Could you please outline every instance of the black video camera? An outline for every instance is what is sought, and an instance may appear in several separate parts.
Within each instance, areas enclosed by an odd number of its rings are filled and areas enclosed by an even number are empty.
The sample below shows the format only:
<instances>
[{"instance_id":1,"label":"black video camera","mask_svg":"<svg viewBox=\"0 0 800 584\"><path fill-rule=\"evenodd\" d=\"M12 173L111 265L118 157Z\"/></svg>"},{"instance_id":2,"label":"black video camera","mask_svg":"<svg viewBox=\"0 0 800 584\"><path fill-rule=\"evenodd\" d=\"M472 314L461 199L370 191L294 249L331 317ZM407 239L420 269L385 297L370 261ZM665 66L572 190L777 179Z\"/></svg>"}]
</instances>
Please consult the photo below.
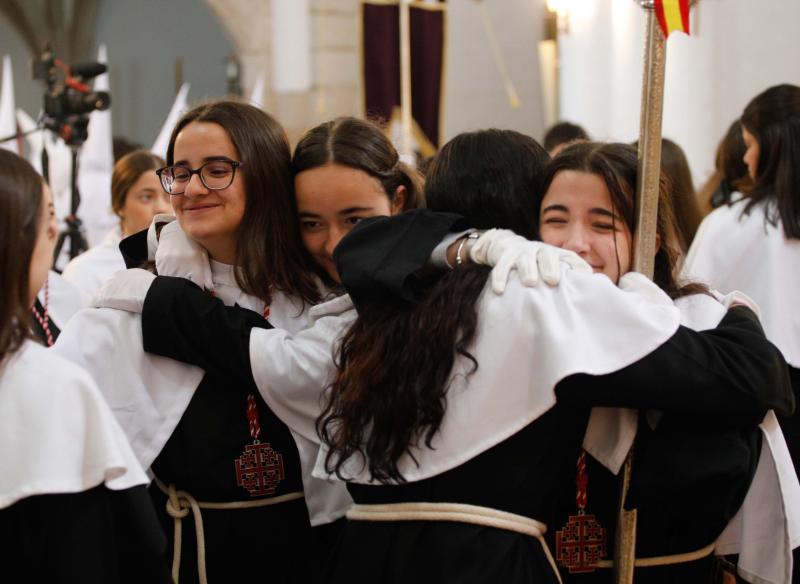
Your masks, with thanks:
<instances>
[{"instance_id":1,"label":"black video camera","mask_svg":"<svg viewBox=\"0 0 800 584\"><path fill-rule=\"evenodd\" d=\"M56 58L49 45L45 45L42 55L31 60L31 78L45 82L46 88L44 99L44 126L55 132L70 146L79 146L87 139L88 114L96 110L106 110L110 105L110 96L108 92L91 90L86 81L106 71L106 66L100 63L92 62L76 64L68 66Z\"/></svg>"}]
</instances>

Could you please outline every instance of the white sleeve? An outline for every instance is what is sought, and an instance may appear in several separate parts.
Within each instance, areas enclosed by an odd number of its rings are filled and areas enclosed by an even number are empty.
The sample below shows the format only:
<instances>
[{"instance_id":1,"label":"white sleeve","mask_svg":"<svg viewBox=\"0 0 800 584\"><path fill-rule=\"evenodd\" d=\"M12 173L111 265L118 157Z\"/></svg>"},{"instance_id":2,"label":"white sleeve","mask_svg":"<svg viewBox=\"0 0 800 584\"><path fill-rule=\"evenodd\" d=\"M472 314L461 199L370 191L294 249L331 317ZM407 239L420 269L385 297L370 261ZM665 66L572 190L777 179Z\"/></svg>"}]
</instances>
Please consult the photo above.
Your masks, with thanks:
<instances>
[{"instance_id":1,"label":"white sleeve","mask_svg":"<svg viewBox=\"0 0 800 584\"><path fill-rule=\"evenodd\" d=\"M348 297L340 297L328 303L328 311L323 304L312 309L310 327L294 334L281 329L255 329L251 330L249 347L252 371L255 382L265 401L280 419L293 431L315 443L319 443L315 425L321 411L323 392L331 384L336 369L333 360L337 341L355 319L357 314Z\"/></svg>"}]
</instances>

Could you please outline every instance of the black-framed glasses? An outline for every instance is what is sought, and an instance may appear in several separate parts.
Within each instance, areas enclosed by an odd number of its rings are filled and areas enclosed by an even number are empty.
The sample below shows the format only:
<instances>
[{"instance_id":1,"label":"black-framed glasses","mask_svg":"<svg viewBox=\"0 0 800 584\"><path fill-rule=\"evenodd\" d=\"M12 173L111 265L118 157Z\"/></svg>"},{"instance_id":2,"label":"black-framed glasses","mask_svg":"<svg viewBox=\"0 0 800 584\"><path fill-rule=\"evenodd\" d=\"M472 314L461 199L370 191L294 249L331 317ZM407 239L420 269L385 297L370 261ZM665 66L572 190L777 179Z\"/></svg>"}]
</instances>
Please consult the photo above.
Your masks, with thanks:
<instances>
[{"instance_id":1,"label":"black-framed glasses","mask_svg":"<svg viewBox=\"0 0 800 584\"><path fill-rule=\"evenodd\" d=\"M234 179L236 170L243 162L225 159L208 161L196 169L191 169L184 166L166 166L155 171L158 175L163 189L170 195L182 195L191 179L192 175L197 174L204 186L210 190L221 190L230 186Z\"/></svg>"}]
</instances>

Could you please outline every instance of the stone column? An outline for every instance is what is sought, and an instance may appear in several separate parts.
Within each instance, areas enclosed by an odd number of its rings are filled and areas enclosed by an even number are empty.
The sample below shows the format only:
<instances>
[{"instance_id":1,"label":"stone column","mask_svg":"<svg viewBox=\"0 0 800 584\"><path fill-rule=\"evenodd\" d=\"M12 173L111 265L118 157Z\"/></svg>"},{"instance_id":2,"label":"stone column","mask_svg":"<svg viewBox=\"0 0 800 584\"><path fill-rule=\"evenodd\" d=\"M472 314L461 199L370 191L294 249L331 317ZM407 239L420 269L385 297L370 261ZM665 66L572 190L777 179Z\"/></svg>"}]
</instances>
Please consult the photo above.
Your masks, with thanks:
<instances>
[{"instance_id":1,"label":"stone column","mask_svg":"<svg viewBox=\"0 0 800 584\"><path fill-rule=\"evenodd\" d=\"M358 115L360 107L358 102L360 69L358 53L358 0L312 0L311 34L313 77L312 88L308 91L289 93L276 93L270 81L271 71L272 40L270 32L272 0L205 0L225 28L238 50L243 69L242 83L245 96L249 96L258 74L263 73L266 80L263 102L265 109L277 117L285 127L293 144L306 130L323 121L341 115Z\"/></svg>"}]
</instances>

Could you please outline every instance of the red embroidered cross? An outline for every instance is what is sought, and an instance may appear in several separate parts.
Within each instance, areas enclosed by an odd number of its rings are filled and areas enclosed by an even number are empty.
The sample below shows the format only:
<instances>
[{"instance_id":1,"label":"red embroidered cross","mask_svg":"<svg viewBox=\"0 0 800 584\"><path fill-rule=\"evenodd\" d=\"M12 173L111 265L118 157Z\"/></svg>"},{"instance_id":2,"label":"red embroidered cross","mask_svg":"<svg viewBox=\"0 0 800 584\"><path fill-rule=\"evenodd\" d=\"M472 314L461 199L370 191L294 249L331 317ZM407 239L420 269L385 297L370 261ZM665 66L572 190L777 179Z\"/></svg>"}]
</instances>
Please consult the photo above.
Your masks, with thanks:
<instances>
[{"instance_id":1,"label":"red embroidered cross","mask_svg":"<svg viewBox=\"0 0 800 584\"><path fill-rule=\"evenodd\" d=\"M605 529L598 523L593 515L580 514L569 516L569 520L562 530L556 532L556 560L568 569L570 573L583 573L592 572L599 561L606 556L606 538Z\"/></svg>"},{"instance_id":2,"label":"red embroidered cross","mask_svg":"<svg viewBox=\"0 0 800 584\"><path fill-rule=\"evenodd\" d=\"M252 497L274 494L279 484L285 477L282 455L275 452L268 443L260 443L245 446L245 451L235 462L237 485L246 489Z\"/></svg>"}]
</instances>

